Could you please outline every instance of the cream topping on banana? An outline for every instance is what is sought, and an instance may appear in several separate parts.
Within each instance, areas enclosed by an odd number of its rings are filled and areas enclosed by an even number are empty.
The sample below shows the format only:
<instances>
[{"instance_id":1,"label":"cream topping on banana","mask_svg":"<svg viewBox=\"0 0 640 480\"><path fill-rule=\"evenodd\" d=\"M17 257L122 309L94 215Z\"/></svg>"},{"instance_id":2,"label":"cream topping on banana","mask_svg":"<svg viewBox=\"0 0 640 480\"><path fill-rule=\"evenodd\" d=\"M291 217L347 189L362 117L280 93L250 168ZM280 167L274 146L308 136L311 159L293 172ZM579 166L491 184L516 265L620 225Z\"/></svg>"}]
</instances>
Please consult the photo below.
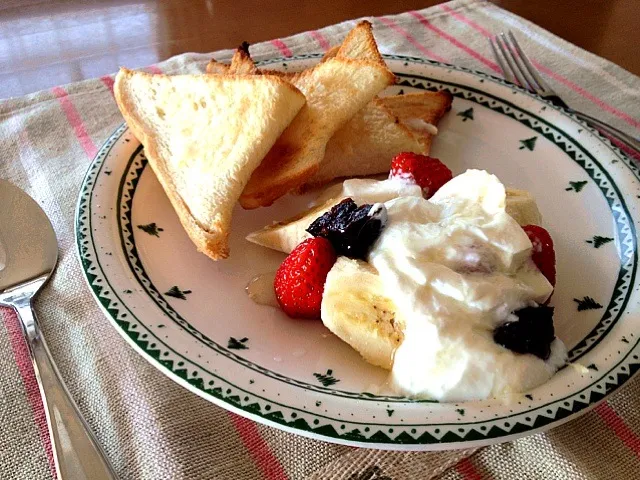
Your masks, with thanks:
<instances>
[{"instance_id":1,"label":"cream topping on banana","mask_svg":"<svg viewBox=\"0 0 640 480\"><path fill-rule=\"evenodd\" d=\"M510 318L513 311L545 301L554 289L531 260L531 243L522 228L505 210L505 188L495 176L479 170L469 170L446 183L429 201L417 196L406 196L387 201L388 223L370 252L368 260L378 271L384 285L385 295L392 299L405 323L404 340L396 351L392 371L392 382L400 393L446 401L482 399L509 393L527 391L547 381L566 360L566 349L560 339L553 340L551 356L545 361L531 354L517 354L493 342L493 329Z\"/></svg>"},{"instance_id":2,"label":"cream topping on banana","mask_svg":"<svg viewBox=\"0 0 640 480\"><path fill-rule=\"evenodd\" d=\"M395 198L405 196L422 197L422 188L416 184L397 177L393 177L385 180L365 179L349 179L326 189L318 198L315 203L320 204L330 199L337 198L344 198L351 197L357 204L366 203L372 203L385 202Z\"/></svg>"}]
</instances>

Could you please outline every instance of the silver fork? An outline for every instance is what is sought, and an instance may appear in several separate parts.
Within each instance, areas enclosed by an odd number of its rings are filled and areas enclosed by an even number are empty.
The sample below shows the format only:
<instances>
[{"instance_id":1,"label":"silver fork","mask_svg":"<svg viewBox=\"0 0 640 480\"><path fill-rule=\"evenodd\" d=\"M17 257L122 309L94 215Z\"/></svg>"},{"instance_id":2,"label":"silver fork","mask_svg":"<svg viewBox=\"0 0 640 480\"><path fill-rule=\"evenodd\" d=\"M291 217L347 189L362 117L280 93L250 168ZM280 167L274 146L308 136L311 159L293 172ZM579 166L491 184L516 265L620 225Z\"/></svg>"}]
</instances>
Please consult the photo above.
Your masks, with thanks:
<instances>
[{"instance_id":1,"label":"silver fork","mask_svg":"<svg viewBox=\"0 0 640 480\"><path fill-rule=\"evenodd\" d=\"M509 31L507 35L503 33L488 39L494 55L507 80L513 83L519 84L531 92L570 112L591 126L617 139L636 151L640 153L640 140L629 135L587 114L573 109L567 105L542 77L524 53L513 33Z\"/></svg>"}]
</instances>

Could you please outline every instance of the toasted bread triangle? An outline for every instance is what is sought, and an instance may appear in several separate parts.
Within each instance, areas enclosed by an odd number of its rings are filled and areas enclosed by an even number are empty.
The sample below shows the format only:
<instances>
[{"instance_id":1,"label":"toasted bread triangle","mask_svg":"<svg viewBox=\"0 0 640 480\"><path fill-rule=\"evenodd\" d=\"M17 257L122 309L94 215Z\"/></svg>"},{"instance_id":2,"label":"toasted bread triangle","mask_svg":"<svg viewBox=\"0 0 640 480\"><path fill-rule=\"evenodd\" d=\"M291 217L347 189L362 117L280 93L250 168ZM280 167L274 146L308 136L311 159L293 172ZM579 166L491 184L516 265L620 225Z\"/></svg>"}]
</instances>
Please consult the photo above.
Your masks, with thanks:
<instances>
[{"instance_id":1,"label":"toasted bread triangle","mask_svg":"<svg viewBox=\"0 0 640 480\"><path fill-rule=\"evenodd\" d=\"M326 145L335 132L348 121L375 96L383 89L394 82L395 76L385 67L373 62L339 58L332 58L317 65L313 68L293 77L289 81L304 93L307 102L264 159L260 165L254 172L240 199L241 205L245 208L255 208L269 205L293 189L299 187L318 170L323 158Z\"/></svg>"},{"instance_id":2,"label":"toasted bread triangle","mask_svg":"<svg viewBox=\"0 0 640 480\"><path fill-rule=\"evenodd\" d=\"M337 45L328 49L320 61L323 62L331 58L342 58L374 62L382 66L386 65L377 47L372 31L372 24L368 21L361 21L347 35L341 45ZM229 66L212 59L206 67L206 72L210 74L273 74L287 78L292 78L300 73L264 69L259 71L249 53L249 44L245 42L236 49Z\"/></svg>"},{"instance_id":3,"label":"toasted bread triangle","mask_svg":"<svg viewBox=\"0 0 640 480\"><path fill-rule=\"evenodd\" d=\"M237 49L232 58L232 64L233 68L231 68L229 73L234 74L254 75L259 73L258 69L255 65L249 54L249 45L247 42L243 42Z\"/></svg>"},{"instance_id":4,"label":"toasted bread triangle","mask_svg":"<svg viewBox=\"0 0 640 480\"><path fill-rule=\"evenodd\" d=\"M334 58L337 54L340 48L340 45L336 45L328 49L323 56L321 60L321 61L325 61L330 58Z\"/></svg>"},{"instance_id":5,"label":"toasted bread triangle","mask_svg":"<svg viewBox=\"0 0 640 480\"><path fill-rule=\"evenodd\" d=\"M206 74L226 75L230 74L230 65L225 64L214 59L211 59L206 66ZM251 64L254 65L253 61L251 59ZM261 73L258 70L256 73L257 74Z\"/></svg>"},{"instance_id":6,"label":"toasted bread triangle","mask_svg":"<svg viewBox=\"0 0 640 480\"><path fill-rule=\"evenodd\" d=\"M306 191L340 177L370 175L387 171L392 157L401 151L429 154L433 135L437 132L436 126L444 114L450 109L452 97L448 92L421 92L419 93L375 98L353 116L345 125L335 132L327 144L324 155L317 172L306 181L304 185L296 187L295 191ZM325 62L332 58L370 61L383 66L384 62L378 50L369 21L363 21L352 29L341 44L328 50L320 62ZM234 55L230 65L225 65L212 60L207 67L208 73L251 74L276 74L294 83L304 72L293 73L257 69L248 52L247 46L243 45Z\"/></svg>"},{"instance_id":7,"label":"toasted bread triangle","mask_svg":"<svg viewBox=\"0 0 640 480\"><path fill-rule=\"evenodd\" d=\"M407 151L427 155L430 145L425 140L431 136L415 133L397 119L394 115L384 104L381 98L375 98L355 115L348 123L336 132L328 143L323 160L317 172L306 181L301 191L305 191L325 184L336 178L358 176L365 176L388 171L393 157L400 152Z\"/></svg>"},{"instance_id":8,"label":"toasted bread triangle","mask_svg":"<svg viewBox=\"0 0 640 480\"><path fill-rule=\"evenodd\" d=\"M177 213L184 228L199 250L215 260L228 257L228 238L233 208L251 174L305 103L303 94L288 82L274 76L156 75L122 69L116 77L114 92L117 103L130 128L144 146L149 162Z\"/></svg>"},{"instance_id":9,"label":"toasted bread triangle","mask_svg":"<svg viewBox=\"0 0 640 480\"><path fill-rule=\"evenodd\" d=\"M426 92L410 93L399 95L389 96L381 98L384 105L388 108L402 121L411 124L413 120L418 119L433 126L437 126L438 122L451 107L453 97L451 93L447 91L440 91L436 92L424 91Z\"/></svg>"},{"instance_id":10,"label":"toasted bread triangle","mask_svg":"<svg viewBox=\"0 0 640 480\"><path fill-rule=\"evenodd\" d=\"M325 184L336 178L355 176L364 176L387 172L390 167L391 159L400 152L412 152L422 154L429 154L434 131L441 118L450 108L452 96L447 92L422 92L414 94L408 94L375 98L352 118L349 122L334 134L327 146L324 158L316 174L308 179L300 191L305 191Z\"/></svg>"},{"instance_id":11,"label":"toasted bread triangle","mask_svg":"<svg viewBox=\"0 0 640 480\"><path fill-rule=\"evenodd\" d=\"M335 178L370 175L387 171L392 157L403 150L423 154L429 153L433 136L436 132L438 122L451 107L452 96L448 91L412 93L375 98L351 118L344 126L334 133L327 145L323 159L317 172L295 191L305 191L322 185ZM378 64L383 62L376 45L368 22L362 22L347 35L341 46L334 47L325 53L322 62L333 58L352 58L359 55ZM257 70L246 48L239 48L228 66L212 60L207 67L208 73L225 73L236 74L246 72L257 74L274 73L294 82L298 73Z\"/></svg>"},{"instance_id":12,"label":"toasted bread triangle","mask_svg":"<svg viewBox=\"0 0 640 480\"><path fill-rule=\"evenodd\" d=\"M323 58L324 61L335 54L335 58L347 58L373 62L382 66L386 65L382 57L379 52L375 39L372 32L372 24L368 21L361 21L349 32L337 50L330 49Z\"/></svg>"}]
</instances>

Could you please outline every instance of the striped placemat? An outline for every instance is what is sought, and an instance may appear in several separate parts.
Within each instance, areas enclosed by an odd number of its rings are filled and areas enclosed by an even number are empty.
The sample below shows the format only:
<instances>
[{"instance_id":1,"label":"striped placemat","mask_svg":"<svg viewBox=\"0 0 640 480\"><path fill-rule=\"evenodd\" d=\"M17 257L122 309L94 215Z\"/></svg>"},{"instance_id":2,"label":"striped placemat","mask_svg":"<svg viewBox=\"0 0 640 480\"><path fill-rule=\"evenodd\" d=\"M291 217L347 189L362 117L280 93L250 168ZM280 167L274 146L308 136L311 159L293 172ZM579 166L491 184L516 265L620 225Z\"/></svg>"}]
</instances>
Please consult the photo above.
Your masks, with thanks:
<instances>
[{"instance_id":1,"label":"striped placemat","mask_svg":"<svg viewBox=\"0 0 640 480\"><path fill-rule=\"evenodd\" d=\"M216 407L179 387L138 356L106 321L86 288L75 252L74 206L84 173L102 143L123 120L112 96L113 75L0 102L0 176L24 189L41 204L53 222L62 252L57 273L36 304L51 350L72 393L122 479L254 479L342 479L357 480L526 478L607 479L640 478L640 380L634 381L590 413L549 432L482 449L433 453L407 453L357 449L310 440L263 426ZM501 31L514 29L539 68L568 103L636 136L640 131L640 79L617 66L564 41L521 18L484 1L455 1L420 11L370 19L382 53L418 56L501 75L489 49L486 37ZM0 311L0 479L49 479L55 476L42 404L28 354L16 316L6 308ZM356 20L252 46L252 55L257 59L323 51L340 42ZM152 72L202 72L211 54L183 54L146 69ZM231 49L212 54L218 60L230 60Z\"/></svg>"}]
</instances>

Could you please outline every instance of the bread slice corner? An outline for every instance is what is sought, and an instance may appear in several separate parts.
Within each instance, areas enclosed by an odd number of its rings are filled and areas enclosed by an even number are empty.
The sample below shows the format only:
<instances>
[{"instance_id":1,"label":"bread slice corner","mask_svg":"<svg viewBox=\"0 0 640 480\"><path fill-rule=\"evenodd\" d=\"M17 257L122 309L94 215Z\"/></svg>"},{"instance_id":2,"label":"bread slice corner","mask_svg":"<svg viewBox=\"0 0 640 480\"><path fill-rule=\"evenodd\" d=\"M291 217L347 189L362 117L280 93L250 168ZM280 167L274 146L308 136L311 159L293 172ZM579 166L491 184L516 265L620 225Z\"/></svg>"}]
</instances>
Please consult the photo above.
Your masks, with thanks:
<instances>
[{"instance_id":1,"label":"bread slice corner","mask_svg":"<svg viewBox=\"0 0 640 480\"><path fill-rule=\"evenodd\" d=\"M335 57L325 61L288 80L305 94L307 103L285 131L253 174L240 199L241 205L245 208L254 208L271 205L275 200L301 185L317 172L324 157L326 145L335 132L339 129L383 89L394 82L395 76L385 67L374 62Z\"/></svg>"},{"instance_id":2,"label":"bread slice corner","mask_svg":"<svg viewBox=\"0 0 640 480\"><path fill-rule=\"evenodd\" d=\"M182 75L173 76L149 74L122 68L116 77L114 91L116 101L129 127L144 147L148 161L167 195L188 235L199 250L215 260L226 258L229 253L229 235L233 208L253 172L281 134L291 122L305 103L304 95L288 82L272 76Z\"/></svg>"}]
</instances>

